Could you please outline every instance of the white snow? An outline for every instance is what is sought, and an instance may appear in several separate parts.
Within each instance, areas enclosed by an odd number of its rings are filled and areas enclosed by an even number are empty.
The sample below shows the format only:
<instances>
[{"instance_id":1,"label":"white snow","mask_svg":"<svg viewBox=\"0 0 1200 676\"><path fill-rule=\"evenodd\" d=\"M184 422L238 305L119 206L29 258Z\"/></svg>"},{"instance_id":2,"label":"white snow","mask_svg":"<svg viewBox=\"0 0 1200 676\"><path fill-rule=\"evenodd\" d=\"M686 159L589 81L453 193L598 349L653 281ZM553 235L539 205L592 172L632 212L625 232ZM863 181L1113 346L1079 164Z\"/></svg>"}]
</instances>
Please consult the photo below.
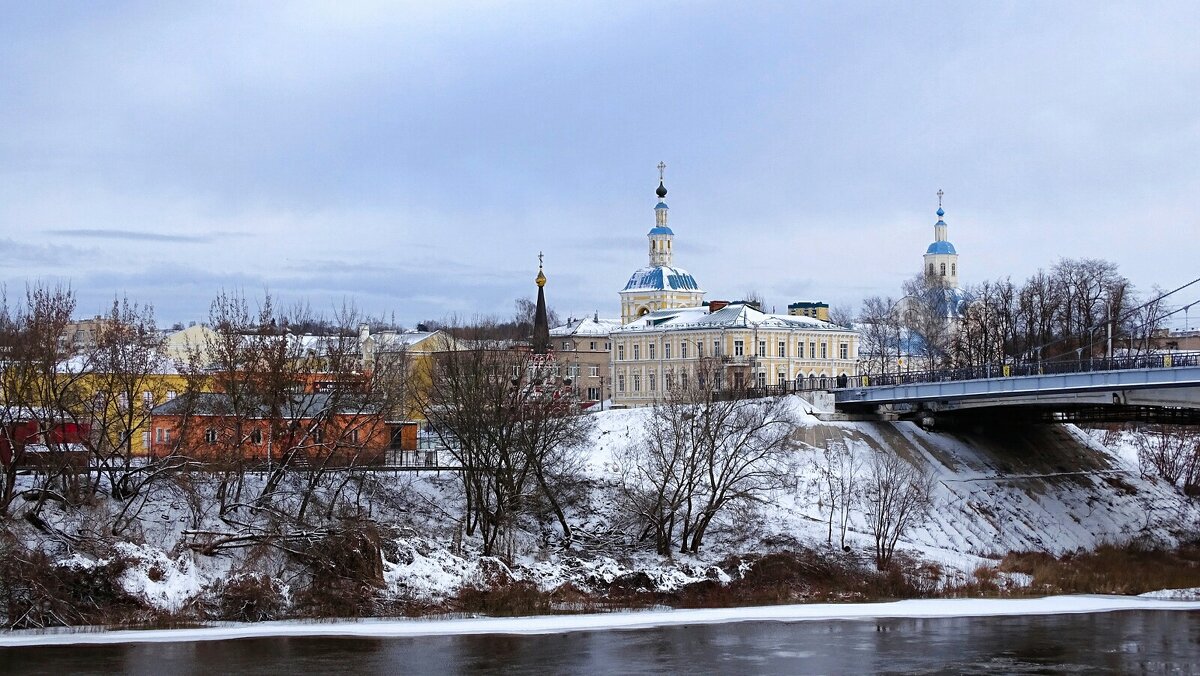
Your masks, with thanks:
<instances>
[{"instance_id":1,"label":"white snow","mask_svg":"<svg viewBox=\"0 0 1200 676\"><path fill-rule=\"evenodd\" d=\"M482 634L547 634L583 631L624 630L666 626L762 621L792 622L809 621L856 620L887 618L944 618L1094 613L1133 610L1200 610L1200 602L1175 601L1147 598L1111 596L1057 596L1034 599L952 599L912 600L884 603L786 605L738 608L667 610L599 614L540 616L519 618L486 618L419 620L370 620L321 623L276 622L148 631L28 632L0 633L0 647L151 642L211 641L276 636L299 637L404 637Z\"/></svg>"}]
</instances>

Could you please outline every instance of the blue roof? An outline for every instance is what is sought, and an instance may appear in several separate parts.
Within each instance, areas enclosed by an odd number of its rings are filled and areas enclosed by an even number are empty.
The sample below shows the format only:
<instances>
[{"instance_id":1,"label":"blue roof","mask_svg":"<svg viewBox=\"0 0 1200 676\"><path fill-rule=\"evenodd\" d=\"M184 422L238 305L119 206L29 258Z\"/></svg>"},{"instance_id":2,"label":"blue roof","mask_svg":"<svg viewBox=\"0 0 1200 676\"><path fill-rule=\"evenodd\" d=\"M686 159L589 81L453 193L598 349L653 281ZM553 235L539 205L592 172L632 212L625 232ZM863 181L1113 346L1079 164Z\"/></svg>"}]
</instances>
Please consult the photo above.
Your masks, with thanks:
<instances>
[{"instance_id":1,"label":"blue roof","mask_svg":"<svg viewBox=\"0 0 1200 676\"><path fill-rule=\"evenodd\" d=\"M661 201L660 202L656 204L655 209L668 209L668 207L665 202Z\"/></svg>"},{"instance_id":2,"label":"blue roof","mask_svg":"<svg viewBox=\"0 0 1200 676\"><path fill-rule=\"evenodd\" d=\"M937 241L930 244L927 250L926 254L956 254L956 251L953 245L947 241Z\"/></svg>"},{"instance_id":3,"label":"blue roof","mask_svg":"<svg viewBox=\"0 0 1200 676\"><path fill-rule=\"evenodd\" d=\"M690 291L699 290L700 288L694 277L685 270L668 266L657 266L638 269L630 278L623 291L638 290L663 290L668 289Z\"/></svg>"},{"instance_id":4,"label":"blue roof","mask_svg":"<svg viewBox=\"0 0 1200 676\"><path fill-rule=\"evenodd\" d=\"M673 235L673 231L669 227L663 226L656 226L649 231L648 235Z\"/></svg>"}]
</instances>

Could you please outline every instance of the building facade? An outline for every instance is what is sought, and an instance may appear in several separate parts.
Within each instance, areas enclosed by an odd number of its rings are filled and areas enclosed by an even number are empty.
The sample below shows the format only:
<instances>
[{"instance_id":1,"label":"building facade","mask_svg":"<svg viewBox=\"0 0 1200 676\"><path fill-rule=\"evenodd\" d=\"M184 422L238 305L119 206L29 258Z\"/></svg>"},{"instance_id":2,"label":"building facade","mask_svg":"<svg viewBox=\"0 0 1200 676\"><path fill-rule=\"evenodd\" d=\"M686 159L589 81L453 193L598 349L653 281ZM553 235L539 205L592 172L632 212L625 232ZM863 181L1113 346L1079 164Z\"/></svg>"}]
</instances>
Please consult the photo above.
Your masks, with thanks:
<instances>
[{"instance_id":1,"label":"building facade","mask_svg":"<svg viewBox=\"0 0 1200 676\"><path fill-rule=\"evenodd\" d=\"M636 406L652 404L673 388L697 386L719 390L772 386L794 387L799 383L806 386L857 373L858 334L852 330L810 317L763 313L743 303L725 304L715 300L707 306L654 311L611 332L614 405Z\"/></svg>"},{"instance_id":2,"label":"building facade","mask_svg":"<svg viewBox=\"0 0 1200 676\"><path fill-rule=\"evenodd\" d=\"M611 349L610 333L621 326L618 319L600 318L594 314L591 318L573 319L564 325L550 330L550 342L560 365L564 366L582 405L588 408L612 397Z\"/></svg>"}]
</instances>

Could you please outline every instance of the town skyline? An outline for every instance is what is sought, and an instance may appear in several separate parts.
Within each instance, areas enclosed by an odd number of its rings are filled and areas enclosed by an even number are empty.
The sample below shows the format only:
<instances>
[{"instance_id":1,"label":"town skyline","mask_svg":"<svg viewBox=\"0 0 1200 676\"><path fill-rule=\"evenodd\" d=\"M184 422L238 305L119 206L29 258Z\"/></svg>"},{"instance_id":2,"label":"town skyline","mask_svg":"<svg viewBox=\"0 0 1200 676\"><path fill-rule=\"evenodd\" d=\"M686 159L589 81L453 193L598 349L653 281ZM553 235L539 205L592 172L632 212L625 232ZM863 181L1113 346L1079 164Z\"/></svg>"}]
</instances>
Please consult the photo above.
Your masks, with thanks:
<instances>
[{"instance_id":1,"label":"town skyline","mask_svg":"<svg viewBox=\"0 0 1200 676\"><path fill-rule=\"evenodd\" d=\"M963 259L963 285L1010 274L1016 282L1064 257L1110 259L1144 293L1155 283L1169 289L1194 277L1189 248L1172 243L1200 223L1197 105L1200 53L1191 36L1200 12L1189 4L963 7L945 3L903 7L749 5L731 14L714 5L480 7L442 3L431 7L277 5L164 8L130 5L95 13L62 7L8 7L0 31L6 96L0 97L0 237L10 254L1 278L12 298L29 282L68 283L80 294L79 315L102 313L116 294L154 305L161 325L202 319L220 289L306 301L323 312L350 298L365 312L407 324L449 316L510 315L514 298L532 296L537 251L545 251L550 303L563 315L618 315L618 292L642 261L646 231L653 225L658 162L665 161L677 264L694 274L711 299L760 292L777 310L802 299L853 307L867 295L897 295L901 281L917 273L936 218L937 190L945 190L946 223Z\"/></svg>"}]
</instances>

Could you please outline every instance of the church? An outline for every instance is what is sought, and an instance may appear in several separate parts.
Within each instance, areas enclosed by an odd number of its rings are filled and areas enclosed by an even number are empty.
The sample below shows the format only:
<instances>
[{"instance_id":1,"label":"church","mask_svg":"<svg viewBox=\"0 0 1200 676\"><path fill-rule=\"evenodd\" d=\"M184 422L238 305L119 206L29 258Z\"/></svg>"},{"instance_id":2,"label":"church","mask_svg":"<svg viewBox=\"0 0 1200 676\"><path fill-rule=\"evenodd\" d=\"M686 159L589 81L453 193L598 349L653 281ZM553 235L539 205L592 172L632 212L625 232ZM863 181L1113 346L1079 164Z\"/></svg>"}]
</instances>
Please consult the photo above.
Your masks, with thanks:
<instances>
[{"instance_id":1,"label":"church","mask_svg":"<svg viewBox=\"0 0 1200 676\"><path fill-rule=\"evenodd\" d=\"M615 405L652 405L667 390L695 385L719 390L774 386L787 391L807 378L806 386L857 374L858 335L854 330L811 316L769 314L746 302L704 301L705 292L694 276L674 263L674 232L668 224L667 190L663 178L664 164L660 163L654 226L648 233L648 265L635 271L619 294L621 303L621 325L611 331L612 398Z\"/></svg>"}]
</instances>

